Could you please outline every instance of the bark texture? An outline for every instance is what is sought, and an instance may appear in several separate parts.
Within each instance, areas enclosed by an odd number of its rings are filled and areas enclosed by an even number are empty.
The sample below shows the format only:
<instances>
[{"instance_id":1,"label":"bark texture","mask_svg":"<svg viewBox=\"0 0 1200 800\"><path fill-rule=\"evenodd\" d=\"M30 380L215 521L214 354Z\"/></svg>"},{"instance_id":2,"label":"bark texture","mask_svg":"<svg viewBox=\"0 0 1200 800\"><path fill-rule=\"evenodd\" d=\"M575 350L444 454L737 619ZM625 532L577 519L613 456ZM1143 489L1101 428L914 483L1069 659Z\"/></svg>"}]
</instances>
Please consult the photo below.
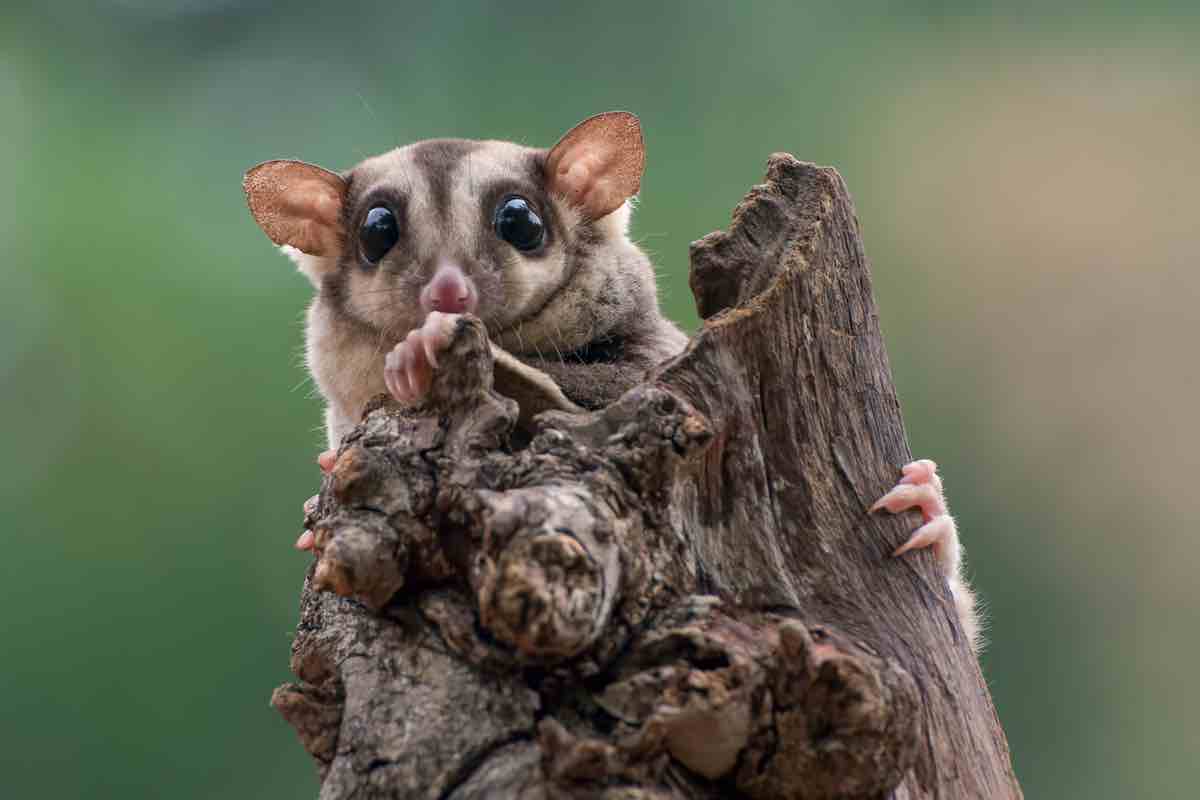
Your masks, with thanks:
<instances>
[{"instance_id":1,"label":"bark texture","mask_svg":"<svg viewBox=\"0 0 1200 800\"><path fill-rule=\"evenodd\" d=\"M511 372L496 363L481 324L462 320L424 407L405 410L380 399L343 443L311 519L319 554L306 582L291 666L299 681L276 689L272 703L294 727L319 768L321 798L1019 798L1005 739L944 581L927 553L890 557L919 519L868 515L866 507L893 485L910 455L883 344L855 212L839 174L779 154L769 160L767 178L736 207L731 228L693 243L691 283L704 324L683 354L657 369L616 403L595 413L549 410L531 419L492 385L516 396Z\"/></svg>"}]
</instances>

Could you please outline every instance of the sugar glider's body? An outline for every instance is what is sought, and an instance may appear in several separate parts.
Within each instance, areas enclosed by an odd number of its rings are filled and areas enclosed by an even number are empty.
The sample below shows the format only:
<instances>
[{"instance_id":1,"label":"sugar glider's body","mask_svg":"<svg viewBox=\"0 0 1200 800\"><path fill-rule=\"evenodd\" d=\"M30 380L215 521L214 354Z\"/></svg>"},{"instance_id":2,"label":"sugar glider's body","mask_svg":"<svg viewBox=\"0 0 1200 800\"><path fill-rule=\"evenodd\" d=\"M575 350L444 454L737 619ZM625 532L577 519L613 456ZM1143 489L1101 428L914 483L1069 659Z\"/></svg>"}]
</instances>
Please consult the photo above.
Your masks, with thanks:
<instances>
[{"instance_id":1,"label":"sugar glider's body","mask_svg":"<svg viewBox=\"0 0 1200 800\"><path fill-rule=\"evenodd\" d=\"M600 220L588 220L564 205L559 206L540 188L545 152L504 142L431 139L364 162L350 173L351 204L373 203L372 192L392 192L402 184L407 222L420 233L407 242L402 274L362 276L348 257L315 281L317 292L307 318L307 362L328 404L327 427L332 447L357 423L363 406L372 396L386 391L381 358L426 317L418 296L442 262L455 262L472 281L480 298L476 308L496 345L551 376L573 402L589 408L612 401L654 364L682 350L687 338L659 312L652 263L628 238L629 206L625 204ZM548 241L537 259L522 257L494 235L489 212L501 196L517 192L536 201L548 228ZM295 253L302 269L312 276L314 256Z\"/></svg>"},{"instance_id":2,"label":"sugar glider's body","mask_svg":"<svg viewBox=\"0 0 1200 800\"><path fill-rule=\"evenodd\" d=\"M611 112L584 120L547 151L499 141L444 139L423 141L371 158L340 175L299 161L267 161L247 172L244 184L251 212L268 236L292 258L317 289L305 326L307 363L325 400L328 443L333 449L357 423L368 400L385 391L404 404L421 401L457 314L472 313L484 321L500 371L519 376L521 386L538 386L531 396L560 398L562 406L600 407L616 399L655 365L683 350L687 337L659 311L652 264L628 237L629 201L639 188L645 160L640 126L631 113ZM973 635L977 629L971 593L962 579L957 533L947 511L931 461L906 466L904 481L877 505L892 511L921 506L927 522L903 548L933 546L953 587L964 627ZM306 531L296 546L310 549L314 540ZM334 455L327 452L320 459L327 469Z\"/></svg>"}]
</instances>

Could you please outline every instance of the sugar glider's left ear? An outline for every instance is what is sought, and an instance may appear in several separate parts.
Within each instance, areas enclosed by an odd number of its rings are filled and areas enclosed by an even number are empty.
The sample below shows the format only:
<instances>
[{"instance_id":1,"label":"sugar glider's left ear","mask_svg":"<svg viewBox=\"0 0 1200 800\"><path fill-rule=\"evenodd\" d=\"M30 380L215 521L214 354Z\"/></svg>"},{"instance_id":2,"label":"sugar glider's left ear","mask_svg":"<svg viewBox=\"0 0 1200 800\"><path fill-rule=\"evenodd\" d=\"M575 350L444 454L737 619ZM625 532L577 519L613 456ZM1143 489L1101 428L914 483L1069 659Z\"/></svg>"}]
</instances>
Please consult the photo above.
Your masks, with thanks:
<instances>
[{"instance_id":1,"label":"sugar glider's left ear","mask_svg":"<svg viewBox=\"0 0 1200 800\"><path fill-rule=\"evenodd\" d=\"M638 191L645 164L645 153L639 119L629 112L607 112L588 118L571 129L549 152L546 163L546 181L551 191L564 197L591 219L598 219L614 211Z\"/></svg>"},{"instance_id":2,"label":"sugar glider's left ear","mask_svg":"<svg viewBox=\"0 0 1200 800\"><path fill-rule=\"evenodd\" d=\"M315 256L337 256L342 244L340 221L347 183L337 174L311 164L288 160L275 160L262 163L248 170L243 179L243 186L251 213L260 227L275 244L292 246L303 253Z\"/></svg>"}]
</instances>

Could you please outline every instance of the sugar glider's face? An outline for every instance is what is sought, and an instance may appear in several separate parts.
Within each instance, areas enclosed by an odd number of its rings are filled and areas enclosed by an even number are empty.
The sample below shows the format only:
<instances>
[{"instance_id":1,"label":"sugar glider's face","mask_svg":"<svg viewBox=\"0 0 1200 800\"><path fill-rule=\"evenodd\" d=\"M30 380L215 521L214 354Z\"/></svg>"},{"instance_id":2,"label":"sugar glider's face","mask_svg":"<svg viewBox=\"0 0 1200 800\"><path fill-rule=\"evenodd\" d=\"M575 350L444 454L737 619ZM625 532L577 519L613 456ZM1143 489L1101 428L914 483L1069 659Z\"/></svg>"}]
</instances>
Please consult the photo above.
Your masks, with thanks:
<instances>
[{"instance_id":1,"label":"sugar glider's face","mask_svg":"<svg viewBox=\"0 0 1200 800\"><path fill-rule=\"evenodd\" d=\"M430 310L476 313L494 334L518 325L529 315L536 314L585 260L600 257L606 244L624 236L628 212L627 199L637 191L644 161L640 128L631 114L611 111L580 123L549 151L504 142L445 139L422 141L370 159L341 175L295 161L267 161L248 172L244 184L252 214L270 238L289 252L335 310L383 338L398 338L421 323Z\"/></svg>"},{"instance_id":2,"label":"sugar glider's face","mask_svg":"<svg viewBox=\"0 0 1200 800\"><path fill-rule=\"evenodd\" d=\"M432 140L413 144L363 162L348 173L341 250L336 271L324 279L322 288L343 311L379 330L394 328L401 334L419 324L429 310L476 313L491 327L503 330L519 320L521 313L541 307L548 293L561 284L582 249L578 240L596 237L579 212L548 191L544 174L547 152L498 141Z\"/></svg>"}]
</instances>

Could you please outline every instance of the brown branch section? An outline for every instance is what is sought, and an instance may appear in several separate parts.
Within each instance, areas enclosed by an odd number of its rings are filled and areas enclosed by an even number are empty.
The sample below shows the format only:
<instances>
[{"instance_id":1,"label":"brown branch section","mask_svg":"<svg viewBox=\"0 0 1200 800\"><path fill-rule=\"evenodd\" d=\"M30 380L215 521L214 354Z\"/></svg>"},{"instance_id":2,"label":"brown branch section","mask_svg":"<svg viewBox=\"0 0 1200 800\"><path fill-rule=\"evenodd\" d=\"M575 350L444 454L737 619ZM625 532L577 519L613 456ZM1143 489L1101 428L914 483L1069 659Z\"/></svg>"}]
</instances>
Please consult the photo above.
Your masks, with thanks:
<instances>
[{"instance_id":1,"label":"brown branch section","mask_svg":"<svg viewBox=\"0 0 1200 800\"><path fill-rule=\"evenodd\" d=\"M479 322L461 322L426 407L405 411L380 400L343 444L312 519L319 557L306 583L291 665L300 682L277 688L273 700L319 765L322 798L831 798L1020 797L1003 734L944 585L927 553L897 561L888 555L916 520L869 516L863 509L892 483L909 456L852 205L838 173L777 154L769 162L767 179L736 208L732 228L694 243L692 283L705 324L686 351L605 410L518 415L517 403L493 392L493 354ZM505 393L515 377L502 363Z\"/></svg>"}]
</instances>

